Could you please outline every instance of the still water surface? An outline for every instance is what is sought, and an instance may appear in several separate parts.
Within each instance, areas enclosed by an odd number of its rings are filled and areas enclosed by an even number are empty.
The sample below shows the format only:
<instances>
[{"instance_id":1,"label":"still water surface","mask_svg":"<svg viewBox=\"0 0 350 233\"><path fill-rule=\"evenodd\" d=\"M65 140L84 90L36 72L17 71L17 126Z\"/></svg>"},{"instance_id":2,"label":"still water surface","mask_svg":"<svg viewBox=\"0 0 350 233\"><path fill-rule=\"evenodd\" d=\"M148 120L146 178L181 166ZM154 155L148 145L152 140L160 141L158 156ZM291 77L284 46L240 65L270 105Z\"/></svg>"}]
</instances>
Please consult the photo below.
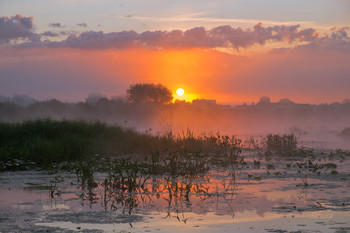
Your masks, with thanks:
<instances>
[{"instance_id":1,"label":"still water surface","mask_svg":"<svg viewBox=\"0 0 350 233\"><path fill-rule=\"evenodd\" d=\"M267 157L252 151L243 153L246 162L233 168L214 167L204 174L189 177L164 175L152 176L143 180L144 186L130 192L126 190L117 192L104 186L105 173L95 173L93 185L83 185L74 173L66 172L53 173L48 171L21 171L0 173L0 232L25 232L38 231L61 232L74 231L91 232L350 232L350 162L349 157L336 156L330 157L328 151L319 151L317 156L312 158L293 158L282 156ZM336 168L331 166L322 166L322 164L336 164Z\"/></svg>"}]
</instances>

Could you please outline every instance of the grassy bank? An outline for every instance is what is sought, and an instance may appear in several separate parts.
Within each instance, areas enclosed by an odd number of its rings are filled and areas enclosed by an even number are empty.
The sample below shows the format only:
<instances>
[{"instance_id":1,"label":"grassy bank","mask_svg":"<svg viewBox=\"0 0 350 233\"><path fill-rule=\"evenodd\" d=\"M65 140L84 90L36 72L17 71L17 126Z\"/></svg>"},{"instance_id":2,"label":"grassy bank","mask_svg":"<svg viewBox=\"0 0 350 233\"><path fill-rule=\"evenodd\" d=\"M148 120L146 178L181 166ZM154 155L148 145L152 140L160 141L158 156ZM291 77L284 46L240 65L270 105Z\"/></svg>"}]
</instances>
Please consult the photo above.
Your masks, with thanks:
<instances>
[{"instance_id":1,"label":"grassy bank","mask_svg":"<svg viewBox=\"0 0 350 233\"><path fill-rule=\"evenodd\" d=\"M203 137L195 137L193 133L189 130L176 136L171 135L159 136L155 136L145 133L140 133L135 130L116 126L111 126L98 121L94 122L89 122L74 120L67 120L57 121L49 119L39 119L34 121L26 121L18 123L0 123L0 162L6 162L12 160L31 161L42 167L46 167L53 163L59 163L65 161L73 161L86 160L97 154L108 157L112 156L127 155L150 156L154 153L168 154L181 152L182 154L191 153L208 153L224 155L239 154L241 147L241 141L233 136L231 137L217 134Z\"/></svg>"},{"instance_id":2,"label":"grassy bank","mask_svg":"<svg viewBox=\"0 0 350 233\"><path fill-rule=\"evenodd\" d=\"M75 121L68 120L56 121L48 119L41 119L33 121L27 121L19 123L0 123L0 161L5 161L11 159L19 159L27 161L32 161L41 166L48 165L55 162L82 160L96 154L108 156L136 153L148 153L153 150L157 150L158 145L169 146L173 143L172 139L156 137L147 134L143 134L131 129L127 129L116 126L110 126L100 122L88 122L73 120Z\"/></svg>"},{"instance_id":3,"label":"grassy bank","mask_svg":"<svg viewBox=\"0 0 350 233\"><path fill-rule=\"evenodd\" d=\"M20 167L27 166L29 162L34 162L36 166L45 168L50 166L55 163L88 160L97 154L101 157L107 157L125 155L141 160L145 159L153 164L156 170L162 170L156 166L159 163L167 163L172 161L172 164L167 164L170 166L182 160L190 161L197 160L204 155L214 155L214 157L208 157L205 159L211 159L229 164L234 163L237 159L243 147L241 140L233 136L220 135L219 133L207 136L195 136L191 130L184 131L176 136L170 134L162 136L156 136L146 133L141 133L131 129L108 125L98 121L90 122L75 120L63 120L59 121L48 119L39 119L32 121L26 121L18 123L0 123L0 162L4 170L16 170ZM292 155L297 148L296 136L292 135L267 135L262 142L262 146L270 154L278 153L276 154ZM21 165L24 161L25 165ZM188 158L189 155L193 157Z\"/></svg>"}]
</instances>

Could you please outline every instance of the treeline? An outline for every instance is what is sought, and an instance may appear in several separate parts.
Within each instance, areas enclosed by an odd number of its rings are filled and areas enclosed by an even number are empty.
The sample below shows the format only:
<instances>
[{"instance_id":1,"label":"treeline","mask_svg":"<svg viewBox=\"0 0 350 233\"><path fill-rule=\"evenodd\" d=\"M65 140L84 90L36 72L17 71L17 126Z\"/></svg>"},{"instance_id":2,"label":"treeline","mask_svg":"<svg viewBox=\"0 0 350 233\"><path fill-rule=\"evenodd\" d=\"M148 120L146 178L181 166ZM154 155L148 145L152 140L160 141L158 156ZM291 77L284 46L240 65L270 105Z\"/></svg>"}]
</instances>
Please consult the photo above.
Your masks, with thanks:
<instances>
[{"instance_id":1,"label":"treeline","mask_svg":"<svg viewBox=\"0 0 350 233\"><path fill-rule=\"evenodd\" d=\"M12 103L0 103L0 120L4 121L15 122L24 120L41 118L64 119L62 118L71 119L94 120L99 119L108 122L113 119L125 120L130 119L131 116L136 115L134 116L140 115L141 111L144 116L148 112L152 112L152 109L159 107L155 104L144 104L136 106L120 99L113 99L101 98L93 102L84 102L72 103L64 102L54 99L36 102L27 106L22 106Z\"/></svg>"},{"instance_id":2,"label":"treeline","mask_svg":"<svg viewBox=\"0 0 350 233\"><path fill-rule=\"evenodd\" d=\"M88 99L84 102L72 103L62 102L55 99L44 101L39 101L23 106L9 102L0 102L0 121L7 122L20 122L24 120L34 120L40 118L49 118L57 120L64 119L69 119L91 121L98 120L111 124L115 124L120 126L144 130L147 129L152 129L154 133L160 132L167 133L169 129L180 132L189 128L200 133L204 131L209 132L225 131L229 134L233 133L237 133L237 129L242 129L249 128L258 129L262 127L271 128L282 128L299 127L301 129L314 126L335 126L342 129L350 126L350 103L323 105L295 105L285 106L270 104L250 106L224 107L217 105L202 105L178 102L172 103L155 103L151 102L141 103L132 103L123 99L96 98L95 100Z\"/></svg>"}]
</instances>

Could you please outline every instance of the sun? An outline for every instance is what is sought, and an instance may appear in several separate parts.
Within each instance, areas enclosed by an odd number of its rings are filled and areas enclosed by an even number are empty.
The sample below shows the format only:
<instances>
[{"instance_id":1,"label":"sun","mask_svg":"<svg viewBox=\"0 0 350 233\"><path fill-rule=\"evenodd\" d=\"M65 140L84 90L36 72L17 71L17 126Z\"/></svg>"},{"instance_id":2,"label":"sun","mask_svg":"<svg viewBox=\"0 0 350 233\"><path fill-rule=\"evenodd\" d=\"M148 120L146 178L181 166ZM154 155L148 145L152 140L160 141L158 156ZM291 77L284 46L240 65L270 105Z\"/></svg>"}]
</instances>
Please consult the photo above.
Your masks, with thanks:
<instances>
[{"instance_id":1,"label":"sun","mask_svg":"<svg viewBox=\"0 0 350 233\"><path fill-rule=\"evenodd\" d=\"M178 88L176 92L178 96L183 96L184 94L184 89L180 88Z\"/></svg>"}]
</instances>

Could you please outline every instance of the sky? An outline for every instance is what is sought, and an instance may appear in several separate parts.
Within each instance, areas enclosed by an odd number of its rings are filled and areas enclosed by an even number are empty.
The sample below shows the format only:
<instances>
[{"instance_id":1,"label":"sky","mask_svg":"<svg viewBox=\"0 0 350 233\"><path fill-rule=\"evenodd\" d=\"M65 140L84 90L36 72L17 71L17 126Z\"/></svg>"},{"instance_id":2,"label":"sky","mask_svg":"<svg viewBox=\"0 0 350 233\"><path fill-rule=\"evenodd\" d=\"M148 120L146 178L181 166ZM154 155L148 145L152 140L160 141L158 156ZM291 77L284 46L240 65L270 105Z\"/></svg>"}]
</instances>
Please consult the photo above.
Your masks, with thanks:
<instances>
[{"instance_id":1,"label":"sky","mask_svg":"<svg viewBox=\"0 0 350 233\"><path fill-rule=\"evenodd\" d=\"M297 103L330 103L350 98L350 0L228 0L218 1L198 0L190 1L150 0L146 1L122 0L0 0L0 95L8 96L23 94L42 100L54 98L64 101L83 101L90 93L97 93L109 96L124 96L127 88L134 83L162 83L175 92L180 87L185 90L184 99L189 101L198 98L215 99L222 104L236 104L257 102L261 96L269 96L274 103L285 97Z\"/></svg>"}]
</instances>

